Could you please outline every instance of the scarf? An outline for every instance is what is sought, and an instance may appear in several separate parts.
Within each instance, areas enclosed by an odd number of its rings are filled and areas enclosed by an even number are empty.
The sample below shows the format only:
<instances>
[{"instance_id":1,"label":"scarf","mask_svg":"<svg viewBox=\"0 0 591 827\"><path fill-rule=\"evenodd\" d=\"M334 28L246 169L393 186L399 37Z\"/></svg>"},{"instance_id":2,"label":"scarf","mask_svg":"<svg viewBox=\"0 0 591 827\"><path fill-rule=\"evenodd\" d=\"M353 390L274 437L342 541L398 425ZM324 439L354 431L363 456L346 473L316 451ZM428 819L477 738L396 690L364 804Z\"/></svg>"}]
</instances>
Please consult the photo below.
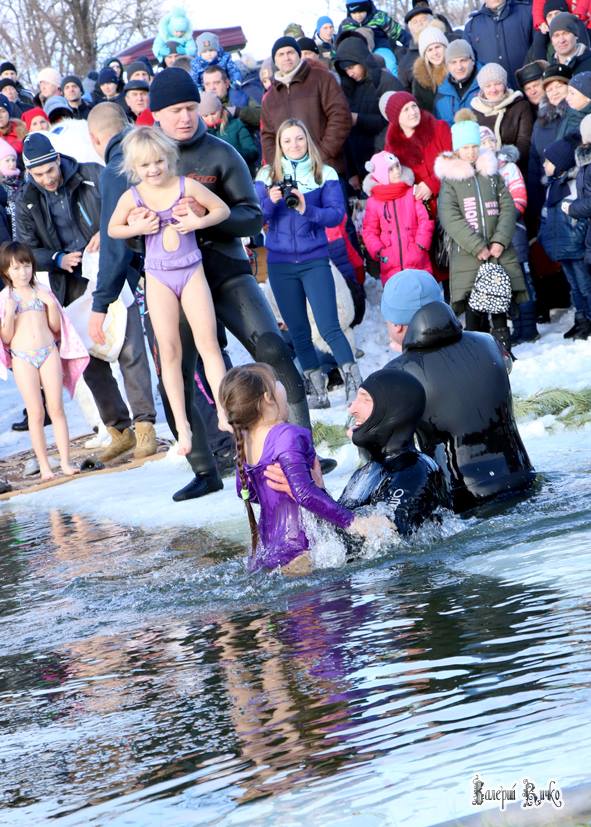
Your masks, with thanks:
<instances>
[{"instance_id":1,"label":"scarf","mask_svg":"<svg viewBox=\"0 0 591 827\"><path fill-rule=\"evenodd\" d=\"M410 185L402 181L398 182L385 185L381 184L377 184L372 188L371 193L378 201L383 202L400 199L411 189Z\"/></svg>"}]
</instances>

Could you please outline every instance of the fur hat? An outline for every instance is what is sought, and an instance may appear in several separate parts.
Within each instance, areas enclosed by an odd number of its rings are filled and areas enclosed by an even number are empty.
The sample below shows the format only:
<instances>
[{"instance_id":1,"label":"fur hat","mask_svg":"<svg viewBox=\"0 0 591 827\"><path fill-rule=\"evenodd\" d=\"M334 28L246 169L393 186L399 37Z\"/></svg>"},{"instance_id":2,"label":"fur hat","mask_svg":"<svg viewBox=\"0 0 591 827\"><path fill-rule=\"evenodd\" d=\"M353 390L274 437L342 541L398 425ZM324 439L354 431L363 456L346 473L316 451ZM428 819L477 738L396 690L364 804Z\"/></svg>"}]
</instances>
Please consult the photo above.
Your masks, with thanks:
<instances>
[{"instance_id":1,"label":"fur hat","mask_svg":"<svg viewBox=\"0 0 591 827\"><path fill-rule=\"evenodd\" d=\"M61 76L59 72L52 68L48 67L43 69L38 73L37 82L45 81L51 83L59 88L61 81Z\"/></svg>"},{"instance_id":2,"label":"fur hat","mask_svg":"<svg viewBox=\"0 0 591 827\"><path fill-rule=\"evenodd\" d=\"M220 51L220 42L218 37L214 33L208 32L204 32L196 38L197 51L200 56L204 51L213 50L219 53Z\"/></svg>"},{"instance_id":3,"label":"fur hat","mask_svg":"<svg viewBox=\"0 0 591 827\"><path fill-rule=\"evenodd\" d=\"M420 34L418 40L418 47L420 56L424 58L426 50L432 45L436 44L440 44L447 48L449 44L449 42L444 33L434 26L427 26Z\"/></svg>"},{"instance_id":4,"label":"fur hat","mask_svg":"<svg viewBox=\"0 0 591 827\"><path fill-rule=\"evenodd\" d=\"M399 114L405 105L412 102L417 103L416 98L408 92L404 91L386 92L382 94L379 100L379 108L382 115L388 122L398 125Z\"/></svg>"},{"instance_id":5,"label":"fur hat","mask_svg":"<svg viewBox=\"0 0 591 827\"><path fill-rule=\"evenodd\" d=\"M556 80L568 84L572 76L572 69L564 64L550 64L544 71L542 78L542 82L544 87L548 84Z\"/></svg>"},{"instance_id":6,"label":"fur hat","mask_svg":"<svg viewBox=\"0 0 591 827\"><path fill-rule=\"evenodd\" d=\"M582 120L579 127L582 140L583 144L591 144L591 115L586 115Z\"/></svg>"},{"instance_id":7,"label":"fur hat","mask_svg":"<svg viewBox=\"0 0 591 827\"><path fill-rule=\"evenodd\" d=\"M591 100L591 71L585 71L575 74L569 81L569 85L575 89L587 98Z\"/></svg>"},{"instance_id":8,"label":"fur hat","mask_svg":"<svg viewBox=\"0 0 591 827\"><path fill-rule=\"evenodd\" d=\"M557 31L565 31L575 35L578 39L579 32L579 28L577 19L574 15L567 12L561 12L553 18L549 25L549 32L551 39Z\"/></svg>"},{"instance_id":9,"label":"fur hat","mask_svg":"<svg viewBox=\"0 0 591 827\"><path fill-rule=\"evenodd\" d=\"M365 169L370 173L370 177L376 184L385 185L389 183L389 170L396 165L401 166L398 158L393 154L385 151L381 151L373 155L369 161L365 165Z\"/></svg>"},{"instance_id":10,"label":"fur hat","mask_svg":"<svg viewBox=\"0 0 591 827\"><path fill-rule=\"evenodd\" d=\"M450 42L446 50L445 62L447 64L456 59L461 58L468 58L475 62L475 59L473 49L468 41L460 38Z\"/></svg>"},{"instance_id":11,"label":"fur hat","mask_svg":"<svg viewBox=\"0 0 591 827\"><path fill-rule=\"evenodd\" d=\"M526 64L515 72L515 77L520 88L523 89L526 84L532 81L539 80L543 77L543 74L548 65L547 61L539 59Z\"/></svg>"},{"instance_id":12,"label":"fur hat","mask_svg":"<svg viewBox=\"0 0 591 827\"><path fill-rule=\"evenodd\" d=\"M410 20L417 16L422 15L434 16L433 10L427 5L419 5L421 6L416 6L407 12L404 18L404 23L408 24Z\"/></svg>"},{"instance_id":13,"label":"fur hat","mask_svg":"<svg viewBox=\"0 0 591 827\"><path fill-rule=\"evenodd\" d=\"M502 83L507 89L508 78L506 70L499 64L495 63L487 63L480 70L477 75L477 83L482 91L488 83Z\"/></svg>"}]
</instances>

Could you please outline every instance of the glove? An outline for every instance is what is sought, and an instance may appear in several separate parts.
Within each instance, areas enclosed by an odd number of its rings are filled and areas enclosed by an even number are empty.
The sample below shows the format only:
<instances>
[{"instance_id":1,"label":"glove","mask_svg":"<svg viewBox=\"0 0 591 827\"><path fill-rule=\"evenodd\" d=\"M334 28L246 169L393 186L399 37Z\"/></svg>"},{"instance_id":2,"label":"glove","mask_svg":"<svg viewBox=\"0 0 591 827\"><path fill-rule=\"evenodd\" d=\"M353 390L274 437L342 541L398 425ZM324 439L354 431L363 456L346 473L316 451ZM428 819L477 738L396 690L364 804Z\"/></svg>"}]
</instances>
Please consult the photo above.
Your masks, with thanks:
<instances>
[{"instance_id":1,"label":"glove","mask_svg":"<svg viewBox=\"0 0 591 827\"><path fill-rule=\"evenodd\" d=\"M566 201L562 201L561 206L562 211L567 215L569 215L570 202Z\"/></svg>"}]
</instances>

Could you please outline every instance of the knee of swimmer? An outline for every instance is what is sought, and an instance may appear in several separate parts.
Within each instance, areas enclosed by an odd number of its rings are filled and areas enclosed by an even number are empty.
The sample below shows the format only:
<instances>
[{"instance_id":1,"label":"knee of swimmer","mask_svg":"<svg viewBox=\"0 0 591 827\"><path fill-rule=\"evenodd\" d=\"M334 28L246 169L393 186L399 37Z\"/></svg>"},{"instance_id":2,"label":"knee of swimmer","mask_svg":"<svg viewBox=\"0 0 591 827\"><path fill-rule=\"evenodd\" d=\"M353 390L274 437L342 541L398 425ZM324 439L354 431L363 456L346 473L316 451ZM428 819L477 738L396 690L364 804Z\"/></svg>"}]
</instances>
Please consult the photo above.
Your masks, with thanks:
<instances>
[{"instance_id":1,"label":"knee of swimmer","mask_svg":"<svg viewBox=\"0 0 591 827\"><path fill-rule=\"evenodd\" d=\"M45 413L44 408L42 404L35 404L26 408L27 412L27 416L29 423L38 424L42 423L44 421Z\"/></svg>"},{"instance_id":2,"label":"knee of swimmer","mask_svg":"<svg viewBox=\"0 0 591 827\"><path fill-rule=\"evenodd\" d=\"M273 332L266 332L257 339L255 347L255 360L258 362L264 362L273 365L279 364L285 359L292 361L289 349L280 334Z\"/></svg>"},{"instance_id":3,"label":"knee of swimmer","mask_svg":"<svg viewBox=\"0 0 591 827\"><path fill-rule=\"evenodd\" d=\"M165 340L158 343L161 364L163 362L180 362L182 354L182 349L180 341L169 340Z\"/></svg>"}]
</instances>

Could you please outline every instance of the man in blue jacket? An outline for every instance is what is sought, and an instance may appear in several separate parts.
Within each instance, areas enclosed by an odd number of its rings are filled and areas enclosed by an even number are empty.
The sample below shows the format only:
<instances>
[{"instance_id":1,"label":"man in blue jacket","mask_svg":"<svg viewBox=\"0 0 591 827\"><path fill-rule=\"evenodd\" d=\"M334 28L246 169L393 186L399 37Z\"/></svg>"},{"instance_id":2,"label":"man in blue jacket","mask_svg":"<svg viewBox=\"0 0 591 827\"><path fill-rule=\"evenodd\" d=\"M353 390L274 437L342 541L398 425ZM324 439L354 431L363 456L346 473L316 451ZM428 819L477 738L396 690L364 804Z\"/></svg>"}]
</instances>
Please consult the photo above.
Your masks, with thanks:
<instances>
[{"instance_id":1,"label":"man in blue jacket","mask_svg":"<svg viewBox=\"0 0 591 827\"><path fill-rule=\"evenodd\" d=\"M436 118L444 120L451 126L454 122L455 113L463 108L470 108L470 104L473 98L479 94L479 87L476 77L480 67L476 63L471 45L465 39L458 39L451 42L446 49L445 64L449 74L439 86L437 90L434 107L434 114Z\"/></svg>"},{"instance_id":2,"label":"man in blue jacket","mask_svg":"<svg viewBox=\"0 0 591 827\"><path fill-rule=\"evenodd\" d=\"M526 55L532 43L533 31L531 4L518 2L514 0L485 0L484 5L468 19L464 31L464 37L472 45L477 63L485 64L490 62L500 64L507 71L509 86L515 89L515 72L526 63Z\"/></svg>"}]
</instances>

